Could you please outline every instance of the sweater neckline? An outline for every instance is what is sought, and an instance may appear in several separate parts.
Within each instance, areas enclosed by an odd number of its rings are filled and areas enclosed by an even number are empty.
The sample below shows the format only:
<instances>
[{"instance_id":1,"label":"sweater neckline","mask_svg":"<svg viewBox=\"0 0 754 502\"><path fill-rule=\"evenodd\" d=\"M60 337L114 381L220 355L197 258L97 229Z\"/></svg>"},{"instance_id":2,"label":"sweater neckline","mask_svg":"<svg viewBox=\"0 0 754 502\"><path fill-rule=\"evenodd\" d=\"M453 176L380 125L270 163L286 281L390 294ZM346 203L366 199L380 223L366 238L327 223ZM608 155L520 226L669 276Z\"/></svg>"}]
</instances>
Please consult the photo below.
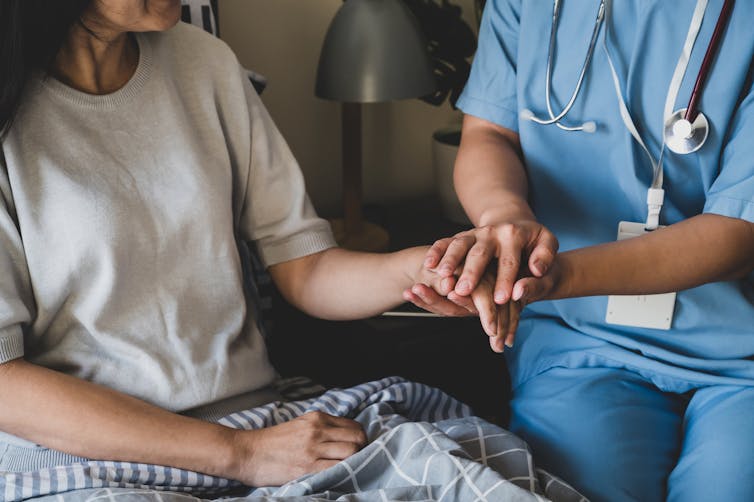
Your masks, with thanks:
<instances>
[{"instance_id":1,"label":"sweater neckline","mask_svg":"<svg viewBox=\"0 0 754 502\"><path fill-rule=\"evenodd\" d=\"M101 109L115 108L126 103L140 92L151 74L153 63L152 49L148 39L143 33L134 33L139 51L138 63L134 73L124 86L114 92L100 95L87 93L70 87L59 80L49 75L42 78L43 85L57 95L77 105Z\"/></svg>"}]
</instances>

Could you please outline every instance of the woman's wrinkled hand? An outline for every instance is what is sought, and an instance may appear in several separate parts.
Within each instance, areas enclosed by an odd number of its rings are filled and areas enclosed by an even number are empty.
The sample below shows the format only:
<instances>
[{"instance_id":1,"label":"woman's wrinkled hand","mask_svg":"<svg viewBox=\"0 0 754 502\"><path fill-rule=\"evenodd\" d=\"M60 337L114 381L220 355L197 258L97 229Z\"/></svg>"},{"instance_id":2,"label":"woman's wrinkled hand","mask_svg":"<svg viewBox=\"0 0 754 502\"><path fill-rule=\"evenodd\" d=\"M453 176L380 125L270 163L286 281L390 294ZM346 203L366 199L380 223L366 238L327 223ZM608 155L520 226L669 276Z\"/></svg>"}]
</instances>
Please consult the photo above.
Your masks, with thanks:
<instances>
[{"instance_id":1,"label":"woman's wrinkled hand","mask_svg":"<svg viewBox=\"0 0 754 502\"><path fill-rule=\"evenodd\" d=\"M324 470L351 456L366 445L367 436L359 423L349 419L333 416L320 412L310 412L288 422L267 428L250 431L233 431L235 436L233 440L237 453L236 471L232 477L250 486L278 486L304 475Z\"/></svg>"},{"instance_id":2,"label":"woman's wrinkled hand","mask_svg":"<svg viewBox=\"0 0 754 502\"><path fill-rule=\"evenodd\" d=\"M425 267L424 252L417 257L418 261L412 266L416 267L409 273L410 281L414 283L411 288L403 291L403 299L427 311L440 315L450 317L476 316L478 314L471 297L460 297L452 302L447 296L454 291L456 284L456 275L461 273L459 268L455 274L441 275L436 270Z\"/></svg>"},{"instance_id":3,"label":"woman's wrinkled hand","mask_svg":"<svg viewBox=\"0 0 754 502\"><path fill-rule=\"evenodd\" d=\"M444 295L450 295L450 297L442 295L426 284L418 283L403 292L403 297L405 301L410 302L418 307L430 312L447 317L459 317L478 316L479 314L471 298L454 295L452 288Z\"/></svg>"},{"instance_id":4,"label":"woman's wrinkled hand","mask_svg":"<svg viewBox=\"0 0 754 502\"><path fill-rule=\"evenodd\" d=\"M493 291L495 280L494 272L488 271L473 292L467 296L462 296L456 293L453 288L455 281L454 277L442 278L438 275L434 281L428 281L430 285L420 283L405 291L403 295L404 299L428 311L446 316L479 316L483 330L490 338L490 346L496 352L503 352L505 346L512 347L522 306L520 302L510 301L503 305L497 305L493 298Z\"/></svg>"}]
</instances>

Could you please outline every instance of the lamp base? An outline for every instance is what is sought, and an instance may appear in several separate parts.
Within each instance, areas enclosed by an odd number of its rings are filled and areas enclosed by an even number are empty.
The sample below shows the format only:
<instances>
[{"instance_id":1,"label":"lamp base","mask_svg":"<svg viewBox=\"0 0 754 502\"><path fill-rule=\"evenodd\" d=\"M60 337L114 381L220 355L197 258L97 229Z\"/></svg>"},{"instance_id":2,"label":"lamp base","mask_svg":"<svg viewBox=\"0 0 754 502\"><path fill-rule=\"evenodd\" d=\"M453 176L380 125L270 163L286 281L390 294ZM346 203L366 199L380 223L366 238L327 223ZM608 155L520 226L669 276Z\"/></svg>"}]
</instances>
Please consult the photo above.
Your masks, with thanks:
<instances>
[{"instance_id":1,"label":"lamp base","mask_svg":"<svg viewBox=\"0 0 754 502\"><path fill-rule=\"evenodd\" d=\"M389 235L386 230L375 224L366 221L362 221L357 231L348 234L345 229L345 224L342 218L330 220L334 236L338 244L343 248L356 251L377 252L384 252L388 250L389 242Z\"/></svg>"}]
</instances>

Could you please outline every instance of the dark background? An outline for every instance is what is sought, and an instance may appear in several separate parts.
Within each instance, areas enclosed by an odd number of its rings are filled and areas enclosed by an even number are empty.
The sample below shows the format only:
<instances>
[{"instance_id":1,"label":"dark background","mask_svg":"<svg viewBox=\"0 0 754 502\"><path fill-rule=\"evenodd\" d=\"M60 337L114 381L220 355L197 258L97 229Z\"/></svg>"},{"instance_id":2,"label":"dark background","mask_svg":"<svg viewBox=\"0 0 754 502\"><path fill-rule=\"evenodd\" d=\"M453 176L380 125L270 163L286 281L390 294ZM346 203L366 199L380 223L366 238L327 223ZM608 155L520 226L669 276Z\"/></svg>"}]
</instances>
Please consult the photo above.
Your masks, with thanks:
<instances>
[{"instance_id":1,"label":"dark background","mask_svg":"<svg viewBox=\"0 0 754 502\"><path fill-rule=\"evenodd\" d=\"M268 342L272 362L283 376L305 375L327 386L349 386L382 377L396 375L437 387L472 406L476 414L501 425L506 425L508 414L509 379L503 355L493 353L477 318L376 317L360 321L338 322L320 320L307 316L285 302L278 294L273 301L274 334ZM392 249L399 249L415 245L432 243L435 239L453 234L465 227L447 221L442 216L438 205L432 198L380 207L368 207L365 211L368 219L385 227L390 232Z\"/></svg>"}]
</instances>

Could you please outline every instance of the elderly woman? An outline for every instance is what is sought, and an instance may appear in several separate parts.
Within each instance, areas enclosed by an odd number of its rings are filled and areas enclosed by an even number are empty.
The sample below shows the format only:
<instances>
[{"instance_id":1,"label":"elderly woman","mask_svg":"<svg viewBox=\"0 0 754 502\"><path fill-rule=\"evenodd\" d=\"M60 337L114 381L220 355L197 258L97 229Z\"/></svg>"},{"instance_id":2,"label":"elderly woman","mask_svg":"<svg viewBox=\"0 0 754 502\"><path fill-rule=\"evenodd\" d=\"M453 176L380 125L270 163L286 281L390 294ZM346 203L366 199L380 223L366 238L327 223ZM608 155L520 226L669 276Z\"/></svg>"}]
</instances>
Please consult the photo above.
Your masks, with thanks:
<instances>
[{"instance_id":1,"label":"elderly woman","mask_svg":"<svg viewBox=\"0 0 754 502\"><path fill-rule=\"evenodd\" d=\"M239 480L254 486L280 484L302 474L321 470L356 452L366 441L360 425L352 420L314 413L261 431L236 431L198 418L257 405L275 376L243 285L248 244L254 242L277 287L290 302L313 315L335 319L367 317L401 302L403 290L420 281L443 291L435 275L421 268L426 249L417 248L384 255L359 254L335 248L328 224L314 215L298 165L226 44L188 25L179 24L180 0L6 0L0 3L0 129L3 133L0 170L0 471L22 471L67 463L78 457L132 461L173 466Z\"/></svg>"}]
</instances>

